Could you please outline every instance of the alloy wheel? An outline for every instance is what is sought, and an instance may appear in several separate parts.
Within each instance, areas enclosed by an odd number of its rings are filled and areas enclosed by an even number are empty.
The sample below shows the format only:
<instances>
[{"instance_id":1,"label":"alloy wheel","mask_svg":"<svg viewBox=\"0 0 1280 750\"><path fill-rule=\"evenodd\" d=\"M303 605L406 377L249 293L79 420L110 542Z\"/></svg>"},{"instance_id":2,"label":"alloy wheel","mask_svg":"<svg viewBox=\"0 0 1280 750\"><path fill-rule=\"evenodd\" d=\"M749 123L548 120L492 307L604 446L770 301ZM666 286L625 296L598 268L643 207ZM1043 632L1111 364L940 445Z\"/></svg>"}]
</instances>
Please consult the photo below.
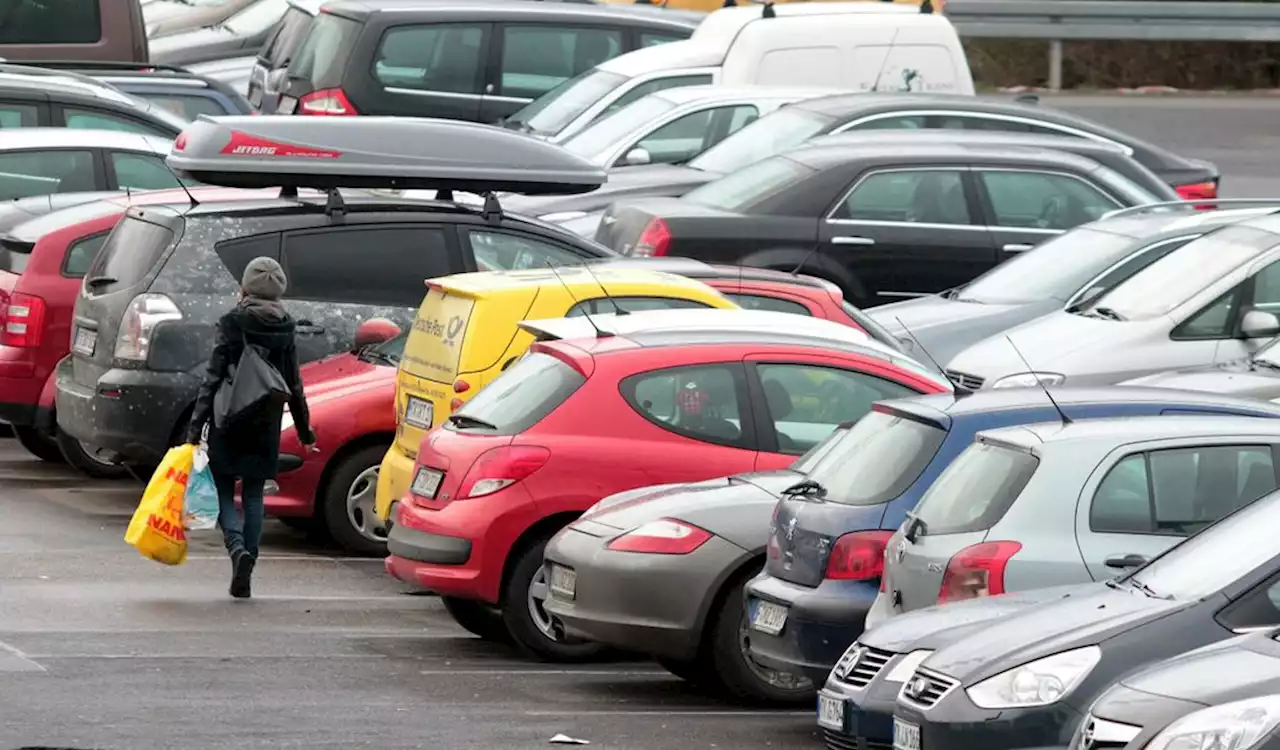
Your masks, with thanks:
<instances>
[{"instance_id":1,"label":"alloy wheel","mask_svg":"<svg viewBox=\"0 0 1280 750\"><path fill-rule=\"evenodd\" d=\"M346 500L347 517L353 529L364 538L381 543L386 541L388 531L375 512L376 492L378 473L380 467L375 465L359 473L348 488Z\"/></svg>"}]
</instances>

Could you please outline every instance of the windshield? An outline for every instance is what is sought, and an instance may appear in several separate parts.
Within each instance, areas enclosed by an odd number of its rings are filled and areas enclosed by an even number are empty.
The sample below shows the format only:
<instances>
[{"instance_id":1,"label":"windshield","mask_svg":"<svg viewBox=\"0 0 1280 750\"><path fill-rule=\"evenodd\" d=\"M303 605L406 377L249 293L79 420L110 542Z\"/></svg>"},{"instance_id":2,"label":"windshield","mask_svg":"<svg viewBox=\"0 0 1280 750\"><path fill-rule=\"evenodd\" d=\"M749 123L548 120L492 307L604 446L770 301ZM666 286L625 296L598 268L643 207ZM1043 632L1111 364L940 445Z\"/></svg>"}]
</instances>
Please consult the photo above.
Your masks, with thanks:
<instances>
[{"instance_id":1,"label":"windshield","mask_svg":"<svg viewBox=\"0 0 1280 750\"><path fill-rule=\"evenodd\" d=\"M380 343L374 345L370 347L370 352L377 358L383 358L393 365L398 365L403 355L404 349L409 336L409 331L406 330L392 338Z\"/></svg>"},{"instance_id":2,"label":"windshield","mask_svg":"<svg viewBox=\"0 0 1280 750\"><path fill-rule=\"evenodd\" d=\"M929 535L968 533L989 529L1001 518L1024 488L1039 464L1039 459L1027 452L993 444L975 442L965 449L933 483L916 508L915 515L923 525L922 534Z\"/></svg>"},{"instance_id":3,"label":"windshield","mask_svg":"<svg viewBox=\"0 0 1280 750\"><path fill-rule=\"evenodd\" d=\"M961 289L956 300L989 304L1020 304L1054 299L1064 302L1098 274L1129 253L1135 242L1133 238L1086 227L1080 227L1049 240L997 266Z\"/></svg>"},{"instance_id":4,"label":"windshield","mask_svg":"<svg viewBox=\"0 0 1280 750\"><path fill-rule=\"evenodd\" d=\"M1274 492L1246 506L1183 541L1126 577L1138 580L1158 596L1169 596L1178 600L1196 600L1215 593L1274 558L1277 553L1274 537L1275 530L1280 522L1280 493Z\"/></svg>"},{"instance_id":5,"label":"windshield","mask_svg":"<svg viewBox=\"0 0 1280 750\"><path fill-rule=\"evenodd\" d=\"M792 107L783 107L740 130L689 162L688 166L695 169L721 174L728 174L801 143L819 134L829 126L830 120L812 112Z\"/></svg>"},{"instance_id":6,"label":"windshield","mask_svg":"<svg viewBox=\"0 0 1280 750\"><path fill-rule=\"evenodd\" d=\"M1108 308L1128 320L1148 319L1167 314L1239 267L1272 247L1277 239L1274 234L1244 226L1227 226L1188 243L1098 298L1084 311L1101 307Z\"/></svg>"},{"instance_id":7,"label":"windshield","mask_svg":"<svg viewBox=\"0 0 1280 750\"><path fill-rule=\"evenodd\" d=\"M509 122L523 126L532 132L554 136L608 94L629 80L626 76L593 68L565 81L516 112L508 118Z\"/></svg>"},{"instance_id":8,"label":"windshield","mask_svg":"<svg viewBox=\"0 0 1280 750\"><path fill-rule=\"evenodd\" d=\"M914 483L932 459L946 437L946 432L935 425L912 419L890 412L873 410L860 419L825 455L820 456L808 472L810 477L828 489L826 499L843 504L864 506L883 503L899 496Z\"/></svg>"},{"instance_id":9,"label":"windshield","mask_svg":"<svg viewBox=\"0 0 1280 750\"><path fill-rule=\"evenodd\" d=\"M486 425L483 429L500 434L517 434L530 428L567 400L585 381L583 375L555 356L538 352L531 352L522 357L491 383L478 391L476 395L452 416L450 425L463 428Z\"/></svg>"},{"instance_id":10,"label":"windshield","mask_svg":"<svg viewBox=\"0 0 1280 750\"><path fill-rule=\"evenodd\" d=\"M647 96L593 123L584 130L561 144L567 150L589 159L604 157L622 140L637 130L656 121L660 116L675 108L675 104L660 96Z\"/></svg>"},{"instance_id":11,"label":"windshield","mask_svg":"<svg viewBox=\"0 0 1280 750\"><path fill-rule=\"evenodd\" d=\"M704 185L686 194L683 199L693 203L733 212L745 212L754 205L790 187L817 170L781 156L774 156L727 175Z\"/></svg>"}]
</instances>

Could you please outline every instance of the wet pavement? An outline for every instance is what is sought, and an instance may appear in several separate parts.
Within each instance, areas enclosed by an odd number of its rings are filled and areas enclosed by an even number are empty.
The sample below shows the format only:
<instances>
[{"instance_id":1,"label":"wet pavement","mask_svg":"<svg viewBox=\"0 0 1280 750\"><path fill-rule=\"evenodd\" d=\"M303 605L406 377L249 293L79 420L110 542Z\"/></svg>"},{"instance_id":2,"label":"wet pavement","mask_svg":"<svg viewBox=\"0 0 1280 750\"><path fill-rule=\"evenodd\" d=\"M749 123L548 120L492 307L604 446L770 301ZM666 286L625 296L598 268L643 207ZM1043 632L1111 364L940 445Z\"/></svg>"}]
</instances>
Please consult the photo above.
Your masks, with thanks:
<instances>
[{"instance_id":1,"label":"wet pavement","mask_svg":"<svg viewBox=\"0 0 1280 750\"><path fill-rule=\"evenodd\" d=\"M613 750L664 750L668 748L821 748L810 711L748 711L707 698L651 663L625 660L567 666L534 662L503 646L486 643L457 628L434 597L417 595L384 574L381 560L343 558L312 544L277 522L269 522L251 601L232 601L226 593L230 568L216 532L193 532L190 560L172 569L143 559L121 539L143 485L136 481L104 482L79 478L67 469L30 460L13 439L0 439L0 750L29 746L105 750L220 750L224 748L427 748L448 750L545 748L558 732Z\"/></svg>"}]
</instances>

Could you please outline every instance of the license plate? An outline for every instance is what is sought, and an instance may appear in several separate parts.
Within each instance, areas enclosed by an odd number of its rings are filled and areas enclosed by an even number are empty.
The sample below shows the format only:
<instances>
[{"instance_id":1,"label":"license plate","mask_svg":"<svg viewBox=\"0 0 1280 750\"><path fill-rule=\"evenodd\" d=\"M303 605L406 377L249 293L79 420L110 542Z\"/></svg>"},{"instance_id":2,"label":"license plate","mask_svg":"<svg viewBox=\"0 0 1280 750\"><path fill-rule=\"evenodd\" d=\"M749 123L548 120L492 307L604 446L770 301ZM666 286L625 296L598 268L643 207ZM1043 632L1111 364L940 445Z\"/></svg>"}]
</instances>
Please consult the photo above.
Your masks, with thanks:
<instances>
[{"instance_id":1,"label":"license plate","mask_svg":"<svg viewBox=\"0 0 1280 750\"><path fill-rule=\"evenodd\" d=\"M818 696L817 719L818 725L824 728L845 732L845 703L844 699L828 695L820 692Z\"/></svg>"},{"instance_id":2,"label":"license plate","mask_svg":"<svg viewBox=\"0 0 1280 750\"><path fill-rule=\"evenodd\" d=\"M280 96L276 114L293 114L296 108L297 100L291 97L285 96Z\"/></svg>"},{"instance_id":3,"label":"license plate","mask_svg":"<svg viewBox=\"0 0 1280 750\"><path fill-rule=\"evenodd\" d=\"M424 467L419 467L411 485L411 492L415 495L427 499L434 499L442 482L444 474L440 471Z\"/></svg>"},{"instance_id":4,"label":"license plate","mask_svg":"<svg viewBox=\"0 0 1280 750\"><path fill-rule=\"evenodd\" d=\"M81 328L76 329L72 348L73 352L89 356L93 356L96 346L97 332L92 330Z\"/></svg>"},{"instance_id":5,"label":"license plate","mask_svg":"<svg viewBox=\"0 0 1280 750\"><path fill-rule=\"evenodd\" d=\"M431 401L410 397L407 402L405 417L405 421L411 425L425 429L429 429L433 426L434 412L434 405Z\"/></svg>"},{"instance_id":6,"label":"license plate","mask_svg":"<svg viewBox=\"0 0 1280 750\"><path fill-rule=\"evenodd\" d=\"M752 628L759 631L774 635L780 634L785 626L789 608L765 601L760 601L752 619Z\"/></svg>"},{"instance_id":7,"label":"license plate","mask_svg":"<svg viewBox=\"0 0 1280 750\"><path fill-rule=\"evenodd\" d=\"M567 599L574 599L576 594L576 572L572 569L553 564L550 567L550 578L549 587L551 592L556 596Z\"/></svg>"},{"instance_id":8,"label":"license plate","mask_svg":"<svg viewBox=\"0 0 1280 750\"><path fill-rule=\"evenodd\" d=\"M893 731L893 750L920 750L920 728L916 725L905 722L895 717Z\"/></svg>"}]
</instances>

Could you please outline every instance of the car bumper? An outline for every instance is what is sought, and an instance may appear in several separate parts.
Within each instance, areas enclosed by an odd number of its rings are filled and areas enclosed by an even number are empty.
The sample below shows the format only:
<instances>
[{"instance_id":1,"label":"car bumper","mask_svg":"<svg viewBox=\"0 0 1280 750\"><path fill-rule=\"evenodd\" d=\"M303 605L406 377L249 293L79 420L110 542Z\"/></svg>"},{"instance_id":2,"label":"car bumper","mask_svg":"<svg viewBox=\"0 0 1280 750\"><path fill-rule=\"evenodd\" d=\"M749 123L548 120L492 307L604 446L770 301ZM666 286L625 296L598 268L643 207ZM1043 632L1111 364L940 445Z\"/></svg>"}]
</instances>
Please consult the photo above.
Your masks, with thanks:
<instances>
[{"instance_id":1,"label":"car bumper","mask_svg":"<svg viewBox=\"0 0 1280 750\"><path fill-rule=\"evenodd\" d=\"M40 407L41 396L50 373L49 365L40 366L39 351L5 346L0 346L0 420L16 426L33 426L52 429L52 409Z\"/></svg>"},{"instance_id":2,"label":"car bumper","mask_svg":"<svg viewBox=\"0 0 1280 750\"><path fill-rule=\"evenodd\" d=\"M571 569L577 574L572 598L561 592L551 591L545 603L546 611L558 619L570 635L619 648L677 660L694 658L701 640L704 605L748 552L722 538L714 537L688 555L666 555L608 551L604 545L625 530L585 522L580 529L566 528L546 546L545 560Z\"/></svg>"},{"instance_id":3,"label":"car bumper","mask_svg":"<svg viewBox=\"0 0 1280 750\"><path fill-rule=\"evenodd\" d=\"M821 685L843 653L863 633L863 623L877 591L875 584L868 582L849 582L827 581L815 589L783 581L763 572L747 584L745 604L753 617L760 601L771 602L788 608L787 618L781 633L771 634L752 628L749 634L751 655L762 665L777 670L805 676Z\"/></svg>"},{"instance_id":4,"label":"car bumper","mask_svg":"<svg viewBox=\"0 0 1280 750\"><path fill-rule=\"evenodd\" d=\"M957 687L946 693L938 703L925 711L900 700L894 711L894 722L906 721L920 728L920 750L946 750L952 748L982 748L986 750L1015 750L1025 748L1066 746L1083 717L1078 710L1062 701L1049 706L1014 709L983 709L973 705L963 688Z\"/></svg>"},{"instance_id":5,"label":"car bumper","mask_svg":"<svg viewBox=\"0 0 1280 750\"><path fill-rule=\"evenodd\" d=\"M92 388L73 379L71 358L66 358L56 368L56 405L58 425L73 438L139 462L160 460L169 447L178 421L195 398L199 382L198 377L185 373L116 369L107 370Z\"/></svg>"},{"instance_id":6,"label":"car bumper","mask_svg":"<svg viewBox=\"0 0 1280 750\"><path fill-rule=\"evenodd\" d=\"M404 453L397 444L393 444L386 453L379 470L376 493L375 512L381 520L394 522L391 513L391 507L393 503L403 498L411 483L416 460Z\"/></svg>"},{"instance_id":7,"label":"car bumper","mask_svg":"<svg viewBox=\"0 0 1280 750\"><path fill-rule=\"evenodd\" d=\"M867 750L891 750L893 738L893 715L902 682L889 682L885 677L905 655L897 654L885 665L877 676L862 689L830 676L820 694L839 701L843 704L843 722L841 727L819 725L828 748Z\"/></svg>"}]
</instances>

